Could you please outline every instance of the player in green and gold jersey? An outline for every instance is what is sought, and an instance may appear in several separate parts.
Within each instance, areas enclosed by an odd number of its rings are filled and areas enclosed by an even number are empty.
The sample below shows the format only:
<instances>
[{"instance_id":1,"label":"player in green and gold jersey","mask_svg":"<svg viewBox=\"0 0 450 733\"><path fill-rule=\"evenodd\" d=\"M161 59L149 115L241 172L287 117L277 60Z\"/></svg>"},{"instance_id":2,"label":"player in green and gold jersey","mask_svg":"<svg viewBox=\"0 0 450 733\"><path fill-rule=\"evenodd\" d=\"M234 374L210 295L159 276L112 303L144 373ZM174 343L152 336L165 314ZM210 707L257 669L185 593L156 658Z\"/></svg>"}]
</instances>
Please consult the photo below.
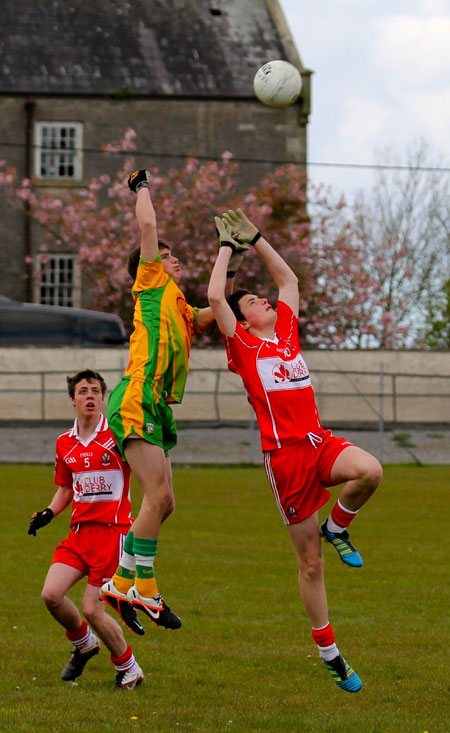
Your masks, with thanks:
<instances>
[{"instance_id":1,"label":"player in green and gold jersey","mask_svg":"<svg viewBox=\"0 0 450 733\"><path fill-rule=\"evenodd\" d=\"M132 173L127 183L136 196L136 215L141 234L141 246L130 255L128 269L134 281L132 293L135 304L134 317L134 330L130 339L130 359L122 380L111 393L108 405L108 420L121 454L129 464L143 492L143 499L139 513L126 538L120 564L113 578L102 586L102 599L119 613L124 600L146 613L153 622L167 628L179 628L182 622L165 603L158 590L154 574L154 565L161 523L175 510L171 467L168 452L177 442L175 421L169 403L181 403L189 368L189 355L194 334L208 329L215 321L211 308L195 308L189 305L178 285L181 275L180 265L168 246L158 241L156 217L149 190L150 173L141 169ZM242 259L242 254L234 252L232 265L229 269L229 284Z\"/></svg>"},{"instance_id":2,"label":"player in green and gold jersey","mask_svg":"<svg viewBox=\"0 0 450 733\"><path fill-rule=\"evenodd\" d=\"M178 285L182 269L168 247L158 242L155 213L150 194L148 171L137 171L129 177L129 188L137 194L136 215L141 234L141 246L130 255L128 269L134 281L132 292L135 305L129 362L122 380L111 393L108 405L108 419L120 452L130 465L143 492L141 509L126 539L122 557L114 578L102 587L102 598L120 613L120 601L127 597L130 603L144 611L156 624L177 629L182 623L165 603L158 591L153 567L157 549L160 526L175 508L171 470L168 452L177 443L176 426L169 403L181 402L189 367L188 360L195 331L208 328L214 321L210 308L198 309L188 305Z\"/></svg>"}]
</instances>

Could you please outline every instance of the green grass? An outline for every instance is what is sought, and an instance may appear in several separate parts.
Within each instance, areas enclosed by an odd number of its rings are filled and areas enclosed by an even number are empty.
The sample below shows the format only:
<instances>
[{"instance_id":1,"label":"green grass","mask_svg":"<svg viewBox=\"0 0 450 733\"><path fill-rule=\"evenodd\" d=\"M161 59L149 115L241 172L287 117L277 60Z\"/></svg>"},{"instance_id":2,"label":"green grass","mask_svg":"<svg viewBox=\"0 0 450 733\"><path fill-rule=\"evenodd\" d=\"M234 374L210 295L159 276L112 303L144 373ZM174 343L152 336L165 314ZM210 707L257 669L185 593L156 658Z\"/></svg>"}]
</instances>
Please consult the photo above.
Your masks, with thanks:
<instances>
[{"instance_id":1,"label":"green grass","mask_svg":"<svg viewBox=\"0 0 450 733\"><path fill-rule=\"evenodd\" d=\"M353 696L337 688L319 661L297 590L296 565L287 535L261 468L179 468L173 471L178 507L162 531L156 570L162 594L183 619L183 628L172 633L147 623L145 637L127 636L147 677L140 688L130 693L113 690L114 671L105 649L90 662L76 686L58 679L71 647L40 599L40 592L55 544L67 534L68 513L57 518L34 538L25 534L31 513L46 506L53 492L51 466L2 466L1 511L1 545L2 549L0 731L203 731L280 731L322 733L448 733L449 725L449 633L448 532L450 467L389 466L380 488L352 527L352 536L366 563L361 570L346 569L330 546L324 547L330 616L340 648L365 682L361 692ZM78 603L85 583L80 583L71 594ZM140 493L134 488L134 505L139 506Z\"/></svg>"}]
</instances>

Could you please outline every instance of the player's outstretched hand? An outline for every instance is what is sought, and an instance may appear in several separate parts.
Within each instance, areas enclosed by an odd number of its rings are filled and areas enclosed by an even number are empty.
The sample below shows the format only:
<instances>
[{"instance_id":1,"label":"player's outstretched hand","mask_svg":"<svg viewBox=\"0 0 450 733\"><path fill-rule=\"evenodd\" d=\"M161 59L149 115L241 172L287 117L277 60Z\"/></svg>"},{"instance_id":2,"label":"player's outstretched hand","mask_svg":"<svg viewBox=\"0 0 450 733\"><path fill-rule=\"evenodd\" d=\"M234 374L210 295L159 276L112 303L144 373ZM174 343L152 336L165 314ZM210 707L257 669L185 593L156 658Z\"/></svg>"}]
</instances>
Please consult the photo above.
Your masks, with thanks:
<instances>
[{"instance_id":1,"label":"player's outstretched hand","mask_svg":"<svg viewBox=\"0 0 450 733\"><path fill-rule=\"evenodd\" d=\"M151 173L147 170L137 170L130 175L128 179L128 185L131 191L137 193L141 187L149 187L149 182L151 178Z\"/></svg>"},{"instance_id":2,"label":"player's outstretched hand","mask_svg":"<svg viewBox=\"0 0 450 733\"><path fill-rule=\"evenodd\" d=\"M254 245L261 236L260 232L257 228L246 216L240 208L235 211L231 210L223 214L223 219L227 225L228 230L234 239L240 243L246 243L252 245Z\"/></svg>"},{"instance_id":3,"label":"player's outstretched hand","mask_svg":"<svg viewBox=\"0 0 450 733\"><path fill-rule=\"evenodd\" d=\"M233 253L237 252L242 254L249 249L248 245L238 242L230 233L227 223L222 218L215 216L214 220L216 228L216 232L219 240L219 247L226 246L230 247L233 251Z\"/></svg>"},{"instance_id":4,"label":"player's outstretched hand","mask_svg":"<svg viewBox=\"0 0 450 733\"><path fill-rule=\"evenodd\" d=\"M34 513L30 522L28 533L30 535L36 536L36 531L41 528L49 524L54 517L54 512L49 508L47 508L42 511Z\"/></svg>"},{"instance_id":5,"label":"player's outstretched hand","mask_svg":"<svg viewBox=\"0 0 450 733\"><path fill-rule=\"evenodd\" d=\"M229 232L229 227L224 220L218 217L215 217L216 232L219 239L219 247L228 246L232 249L232 254L229 261L227 271L227 277L231 278L235 276L243 260L243 255L250 247L246 244L241 244L232 237Z\"/></svg>"}]
</instances>

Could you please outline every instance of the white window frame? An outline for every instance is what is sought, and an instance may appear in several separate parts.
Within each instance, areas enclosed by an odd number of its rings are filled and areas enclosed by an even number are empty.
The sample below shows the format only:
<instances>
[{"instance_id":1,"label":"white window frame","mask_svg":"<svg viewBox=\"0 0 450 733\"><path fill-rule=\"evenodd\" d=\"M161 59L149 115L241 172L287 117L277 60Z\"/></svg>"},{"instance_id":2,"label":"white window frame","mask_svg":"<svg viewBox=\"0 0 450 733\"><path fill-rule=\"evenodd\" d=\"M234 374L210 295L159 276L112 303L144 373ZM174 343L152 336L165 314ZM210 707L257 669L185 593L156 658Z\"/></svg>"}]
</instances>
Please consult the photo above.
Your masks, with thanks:
<instances>
[{"instance_id":1,"label":"white window frame","mask_svg":"<svg viewBox=\"0 0 450 733\"><path fill-rule=\"evenodd\" d=\"M34 172L37 179L48 181L81 181L83 174L83 124L79 122L39 121L34 124L35 149L34 162Z\"/></svg>"},{"instance_id":2,"label":"white window frame","mask_svg":"<svg viewBox=\"0 0 450 733\"><path fill-rule=\"evenodd\" d=\"M80 307L80 273L76 254L53 252L38 255L36 263L35 302L44 305L61 305L71 307ZM67 274L71 269L71 275L68 279ZM72 262L71 268L67 267L69 262Z\"/></svg>"}]
</instances>

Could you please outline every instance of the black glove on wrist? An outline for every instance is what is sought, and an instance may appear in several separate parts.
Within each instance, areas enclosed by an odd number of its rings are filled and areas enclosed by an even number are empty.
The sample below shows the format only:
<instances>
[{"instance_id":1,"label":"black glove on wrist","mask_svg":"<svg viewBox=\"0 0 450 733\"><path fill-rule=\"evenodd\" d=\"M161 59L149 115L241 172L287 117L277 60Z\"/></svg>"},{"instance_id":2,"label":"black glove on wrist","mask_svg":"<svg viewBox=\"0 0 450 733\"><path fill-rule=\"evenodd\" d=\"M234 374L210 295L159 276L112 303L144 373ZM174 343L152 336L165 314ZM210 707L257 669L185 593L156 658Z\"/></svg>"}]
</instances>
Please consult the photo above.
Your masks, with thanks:
<instances>
[{"instance_id":1,"label":"black glove on wrist","mask_svg":"<svg viewBox=\"0 0 450 733\"><path fill-rule=\"evenodd\" d=\"M49 524L54 517L54 512L49 508L47 508L42 511L37 512L30 522L28 533L30 535L36 536L36 531L41 528Z\"/></svg>"},{"instance_id":2,"label":"black glove on wrist","mask_svg":"<svg viewBox=\"0 0 450 733\"><path fill-rule=\"evenodd\" d=\"M136 193L143 187L149 188L149 182L151 178L151 174L148 170L142 169L144 170L135 171L129 176L128 181L128 185L131 191Z\"/></svg>"}]
</instances>

